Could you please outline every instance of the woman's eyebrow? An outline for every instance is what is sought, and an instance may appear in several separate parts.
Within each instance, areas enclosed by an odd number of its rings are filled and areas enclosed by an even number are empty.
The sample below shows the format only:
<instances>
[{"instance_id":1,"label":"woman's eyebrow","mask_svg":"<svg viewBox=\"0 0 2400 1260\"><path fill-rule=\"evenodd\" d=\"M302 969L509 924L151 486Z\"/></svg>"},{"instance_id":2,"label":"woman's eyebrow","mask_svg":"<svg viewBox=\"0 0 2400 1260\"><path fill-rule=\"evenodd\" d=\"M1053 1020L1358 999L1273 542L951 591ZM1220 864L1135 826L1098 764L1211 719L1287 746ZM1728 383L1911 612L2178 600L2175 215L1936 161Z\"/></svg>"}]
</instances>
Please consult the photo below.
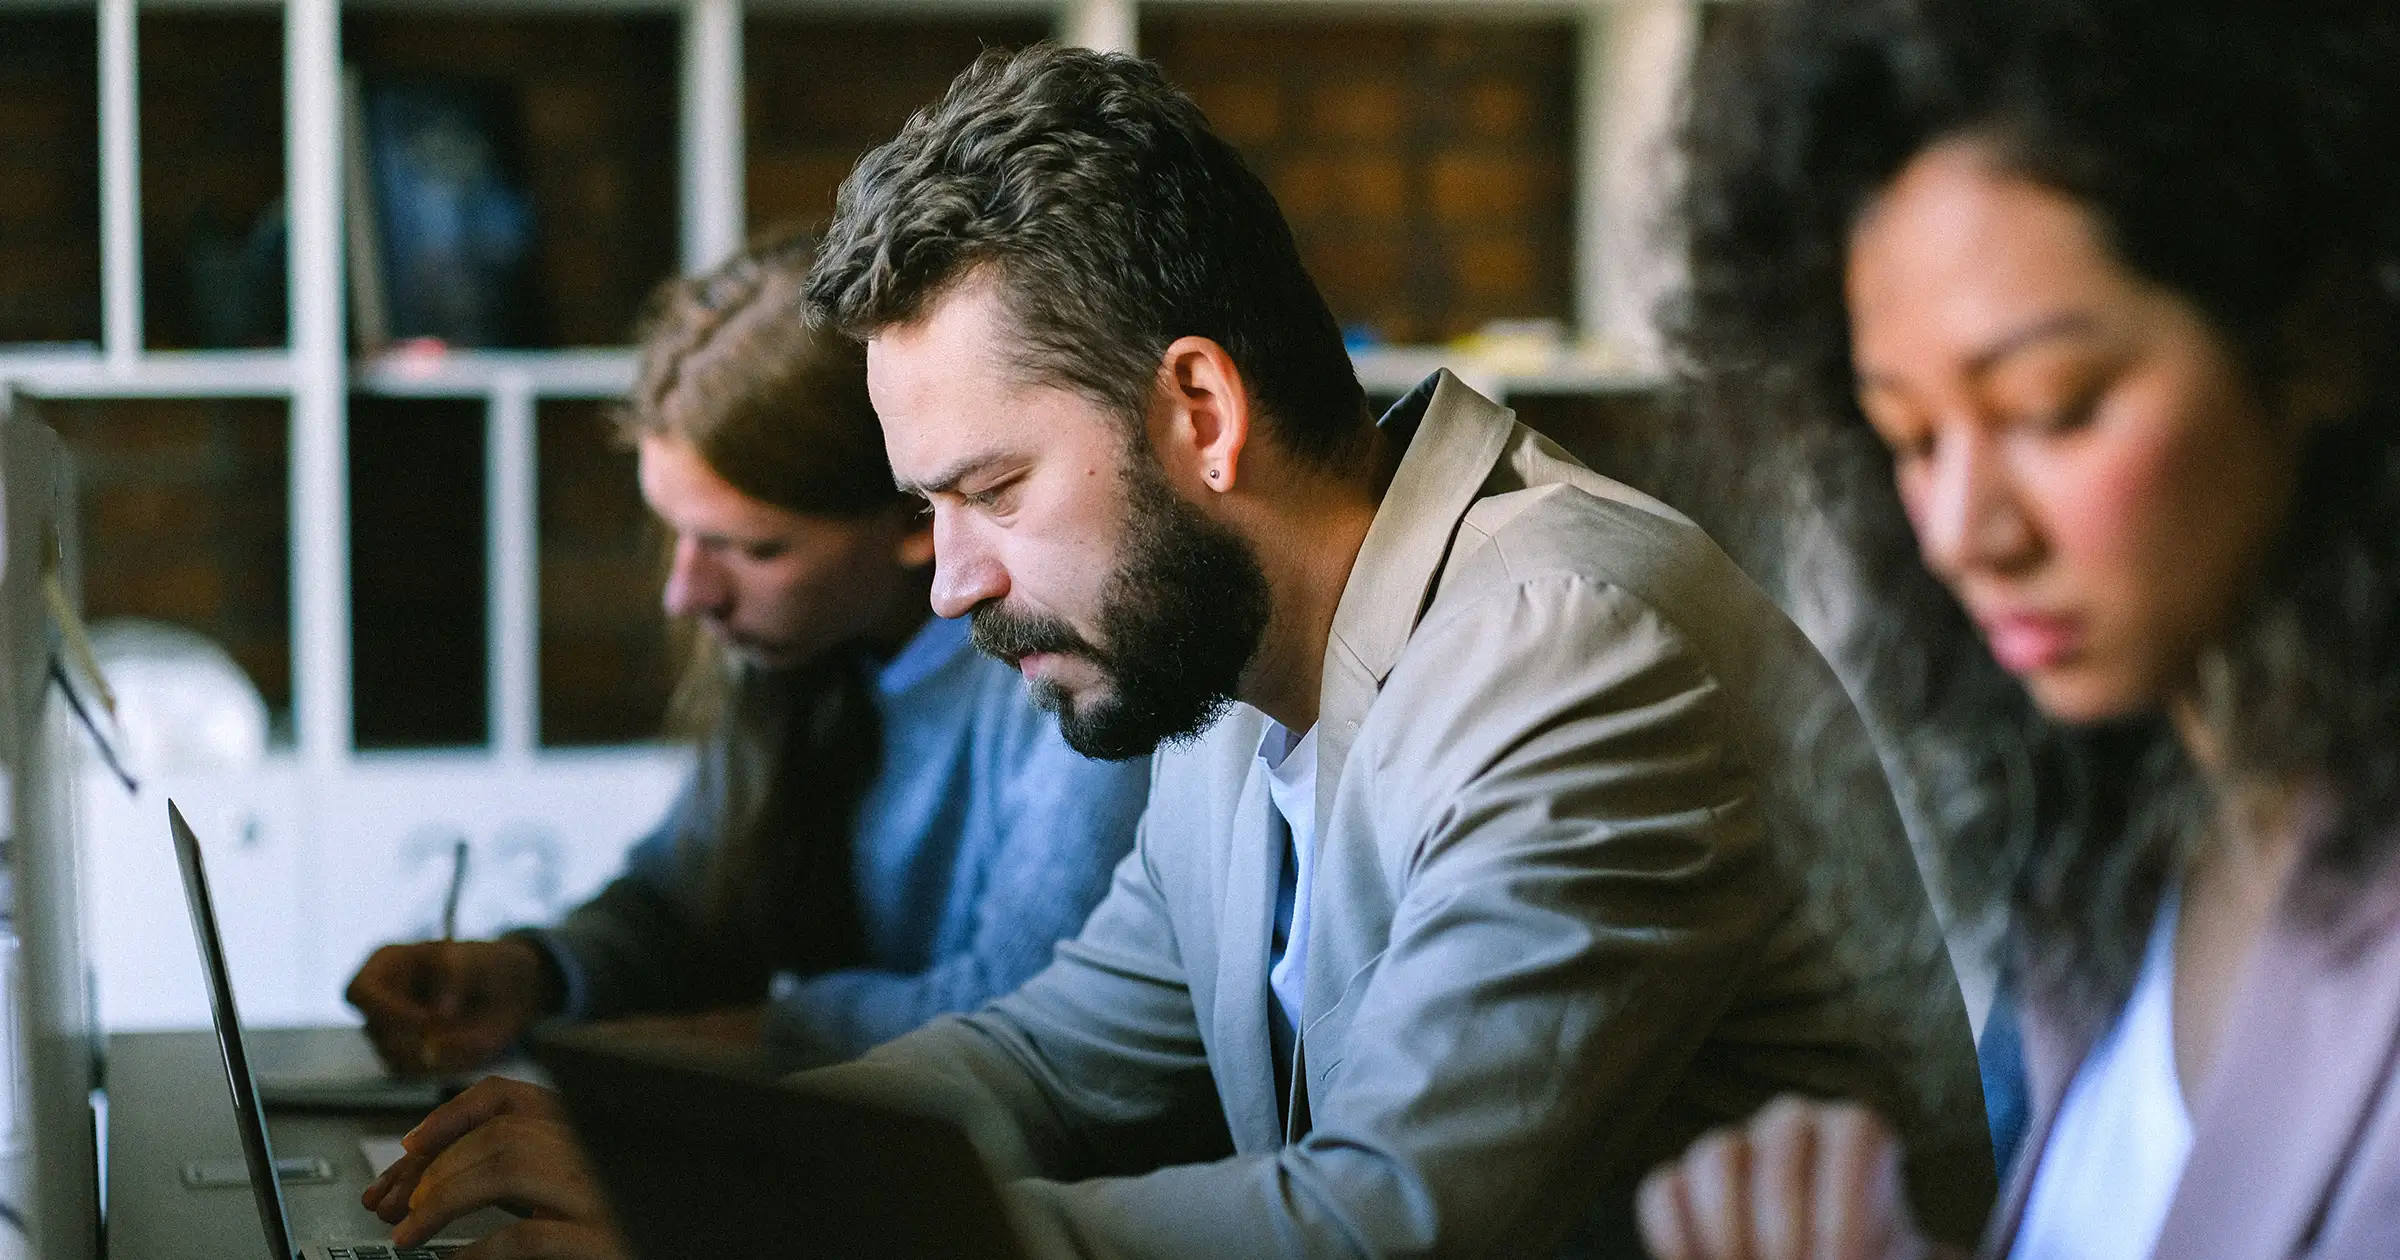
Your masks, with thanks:
<instances>
[{"instance_id":1,"label":"woman's eyebrow","mask_svg":"<svg viewBox=\"0 0 2400 1260\"><path fill-rule=\"evenodd\" d=\"M2088 312L2072 311L2049 316L2001 334L1967 357L1965 369L1968 376L1983 377L2010 358L2048 342L2098 338L2106 332L2104 322ZM1856 387L1862 390L1875 389L1908 393L1905 379L1853 360Z\"/></svg>"},{"instance_id":2,"label":"woman's eyebrow","mask_svg":"<svg viewBox=\"0 0 2400 1260\"><path fill-rule=\"evenodd\" d=\"M1967 364L1972 375L1984 375L2006 359L2047 342L2094 338L2103 332L2102 321L2087 312L2071 311L2047 317L2021 328L2002 334L1989 345L1970 356Z\"/></svg>"}]
</instances>

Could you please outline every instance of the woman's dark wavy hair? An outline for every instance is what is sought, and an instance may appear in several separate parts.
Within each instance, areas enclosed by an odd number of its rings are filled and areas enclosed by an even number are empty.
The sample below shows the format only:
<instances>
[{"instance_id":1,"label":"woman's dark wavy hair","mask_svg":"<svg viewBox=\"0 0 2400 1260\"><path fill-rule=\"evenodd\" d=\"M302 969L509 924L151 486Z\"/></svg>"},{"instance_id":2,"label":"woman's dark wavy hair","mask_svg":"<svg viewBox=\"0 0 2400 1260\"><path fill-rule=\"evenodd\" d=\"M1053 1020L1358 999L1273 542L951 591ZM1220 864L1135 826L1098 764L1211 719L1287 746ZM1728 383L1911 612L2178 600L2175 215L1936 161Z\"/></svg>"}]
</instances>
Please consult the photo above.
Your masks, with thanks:
<instances>
[{"instance_id":1,"label":"woman's dark wavy hair","mask_svg":"<svg viewBox=\"0 0 2400 1260\"><path fill-rule=\"evenodd\" d=\"M2326 784L2336 812L2311 858L2335 893L2400 846L2400 229L2400 11L2387 0L1806 0L1733 16L1695 82L1683 210L1691 284L1670 320L1696 423L1745 470L1751 512L1830 528L1858 602L1842 654L1913 788L1956 913L2005 912L2027 986L2096 1018L2127 992L2164 883L2200 841L2211 800L2162 716L2096 729L2051 723L1995 663L1953 597L1922 566L1894 490L1890 460L1855 403L1843 283L1851 227L1915 154L1947 139L1977 141L2002 168L2071 197L2093 214L2123 264L2195 305L2237 349L2261 398L2275 398L2323 329L2358 352L2359 405L2313 440L2286 525L2231 634L2198 668L2203 698L2237 778ZM1798 539L1750 538L1769 551Z\"/></svg>"}]
</instances>

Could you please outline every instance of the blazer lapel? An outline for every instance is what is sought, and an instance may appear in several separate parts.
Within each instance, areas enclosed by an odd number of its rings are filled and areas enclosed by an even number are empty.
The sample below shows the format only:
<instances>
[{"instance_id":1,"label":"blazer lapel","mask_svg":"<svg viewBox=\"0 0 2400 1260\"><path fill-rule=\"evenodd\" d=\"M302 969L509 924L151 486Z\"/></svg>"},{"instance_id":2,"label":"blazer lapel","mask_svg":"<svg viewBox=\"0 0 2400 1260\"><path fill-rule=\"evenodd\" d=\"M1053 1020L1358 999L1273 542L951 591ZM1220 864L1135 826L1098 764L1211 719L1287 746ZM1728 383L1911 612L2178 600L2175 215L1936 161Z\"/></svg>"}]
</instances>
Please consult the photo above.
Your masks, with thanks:
<instances>
[{"instance_id":1,"label":"blazer lapel","mask_svg":"<svg viewBox=\"0 0 2400 1260\"><path fill-rule=\"evenodd\" d=\"M1276 1149L1281 1137L1271 1039L1267 1021L1268 965L1281 851L1280 835L1271 824L1271 803L1263 773L1253 757L1235 810L1219 931L1218 975L1214 1001L1212 1059L1236 1149L1246 1153Z\"/></svg>"},{"instance_id":2,"label":"blazer lapel","mask_svg":"<svg viewBox=\"0 0 2400 1260\"><path fill-rule=\"evenodd\" d=\"M2031 1187L2067 1088L2108 1024L2103 1020L2062 1018L2062 1012L2048 1010L2037 1004L2020 1000L2020 1025L2024 1063L2031 1104L2029 1124L2008 1183L1999 1200L1981 1253L1988 1256L2004 1256L2012 1247L2030 1196Z\"/></svg>"},{"instance_id":3,"label":"blazer lapel","mask_svg":"<svg viewBox=\"0 0 2400 1260\"><path fill-rule=\"evenodd\" d=\"M2311 885L2303 880L2286 897L2244 979L2212 1076L2195 1107L2193 1147L2153 1255L2183 1260L2304 1255L2361 1139L2361 1128L2383 1101L2400 1033L2400 884L2387 877L2356 887L2331 924L2299 903Z\"/></svg>"},{"instance_id":4,"label":"blazer lapel","mask_svg":"<svg viewBox=\"0 0 2400 1260\"><path fill-rule=\"evenodd\" d=\"M1387 414L1382 424L1409 442L1345 584L1326 649L1318 726L1317 832L1322 842L1326 816L1359 726L1384 680L1389 676L1423 612L1462 518L1480 495L1515 431L1514 413L1476 394L1445 369L1419 385Z\"/></svg>"}]
</instances>

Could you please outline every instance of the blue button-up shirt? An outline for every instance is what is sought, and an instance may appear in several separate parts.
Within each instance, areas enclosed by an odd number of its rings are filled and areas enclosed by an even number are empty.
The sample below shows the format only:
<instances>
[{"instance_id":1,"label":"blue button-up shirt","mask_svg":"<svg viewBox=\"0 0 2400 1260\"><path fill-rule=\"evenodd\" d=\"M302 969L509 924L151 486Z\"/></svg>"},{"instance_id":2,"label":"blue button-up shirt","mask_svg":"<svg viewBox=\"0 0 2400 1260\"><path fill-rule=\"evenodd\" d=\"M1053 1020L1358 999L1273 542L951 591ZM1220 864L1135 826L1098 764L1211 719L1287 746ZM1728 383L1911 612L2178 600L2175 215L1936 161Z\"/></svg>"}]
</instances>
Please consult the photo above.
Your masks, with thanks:
<instances>
[{"instance_id":1,"label":"blue button-up shirt","mask_svg":"<svg viewBox=\"0 0 2400 1260\"><path fill-rule=\"evenodd\" d=\"M1105 763L1085 758L1066 745L1053 718L1034 708L1016 671L971 649L964 620L930 622L873 677L883 748L879 773L855 815L852 870L867 960L863 966L811 975L780 974L773 981L766 1020L770 1040L807 1058L848 1058L945 1012L969 1010L1016 987L1047 963L1057 941L1073 934L1108 887L1111 871L1128 850L1147 795L1148 761ZM553 929L528 934L551 950L567 986L568 1015L599 1016L692 1005L657 988L674 980L625 956L638 948L648 914L606 914L606 894ZM688 787L667 819L631 851L625 880L679 901L692 872L675 850L690 830L699 795Z\"/></svg>"}]
</instances>

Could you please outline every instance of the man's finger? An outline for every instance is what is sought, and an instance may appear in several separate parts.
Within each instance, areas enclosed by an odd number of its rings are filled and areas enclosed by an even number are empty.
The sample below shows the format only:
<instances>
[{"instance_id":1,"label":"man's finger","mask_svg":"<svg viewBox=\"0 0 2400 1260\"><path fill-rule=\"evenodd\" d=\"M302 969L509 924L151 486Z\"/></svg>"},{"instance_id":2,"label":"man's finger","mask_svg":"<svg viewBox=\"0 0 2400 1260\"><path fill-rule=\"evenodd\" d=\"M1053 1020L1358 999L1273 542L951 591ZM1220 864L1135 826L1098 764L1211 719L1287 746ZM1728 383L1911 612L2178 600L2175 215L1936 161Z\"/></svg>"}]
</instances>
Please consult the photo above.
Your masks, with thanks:
<instances>
[{"instance_id":1,"label":"man's finger","mask_svg":"<svg viewBox=\"0 0 2400 1260\"><path fill-rule=\"evenodd\" d=\"M1843 1106L1826 1109L1818 1126L1819 1169L1813 1226L1817 1256L1825 1260L1879 1260L1899 1230L1892 1214L1895 1206L1879 1189L1885 1161L1896 1157L1896 1150L1881 1123L1861 1107Z\"/></svg>"},{"instance_id":2,"label":"man's finger","mask_svg":"<svg viewBox=\"0 0 2400 1260\"><path fill-rule=\"evenodd\" d=\"M462 1137L433 1160L406 1201L405 1213L392 1232L393 1241L400 1246L416 1246L459 1218L483 1208L495 1206L530 1210L541 1191L524 1162L510 1151L506 1121L496 1121Z\"/></svg>"},{"instance_id":3,"label":"man's finger","mask_svg":"<svg viewBox=\"0 0 2400 1260\"><path fill-rule=\"evenodd\" d=\"M461 1138L432 1163L408 1202L408 1213L393 1237L405 1245L415 1245L459 1217L489 1205L574 1220L603 1219L606 1211L567 1130L558 1122L505 1115Z\"/></svg>"},{"instance_id":4,"label":"man's finger","mask_svg":"<svg viewBox=\"0 0 2400 1260\"><path fill-rule=\"evenodd\" d=\"M403 1146L412 1153L433 1155L481 1125L505 1114L557 1118L563 1114L546 1089L504 1077L486 1077L435 1109L402 1139Z\"/></svg>"},{"instance_id":5,"label":"man's finger","mask_svg":"<svg viewBox=\"0 0 2400 1260\"><path fill-rule=\"evenodd\" d=\"M404 1212L406 1200L432 1159L429 1155L404 1154L368 1184L361 1197L361 1204L389 1223L396 1223Z\"/></svg>"},{"instance_id":6,"label":"man's finger","mask_svg":"<svg viewBox=\"0 0 2400 1260\"><path fill-rule=\"evenodd\" d=\"M1813 1238L1812 1211L1817 1166L1816 1131L1818 1112L1812 1104L1789 1098L1771 1104L1751 1122L1750 1220L1758 1254L1768 1260L1809 1260Z\"/></svg>"},{"instance_id":7,"label":"man's finger","mask_svg":"<svg viewBox=\"0 0 2400 1260\"><path fill-rule=\"evenodd\" d=\"M380 1059L395 1071L406 1072L415 1070L414 1049L422 1040L421 1025L415 1021L387 1016L371 1017L366 1022L364 1032Z\"/></svg>"},{"instance_id":8,"label":"man's finger","mask_svg":"<svg viewBox=\"0 0 2400 1260\"><path fill-rule=\"evenodd\" d=\"M1637 1220L1648 1248L1658 1260L1702 1260L1695 1248L1689 1222L1684 1179L1678 1164L1670 1163L1652 1172L1639 1187L1636 1198Z\"/></svg>"},{"instance_id":9,"label":"man's finger","mask_svg":"<svg viewBox=\"0 0 2400 1260\"><path fill-rule=\"evenodd\" d=\"M1749 1153L1747 1139L1739 1130L1714 1132L1698 1141L1684 1158L1688 1205L1696 1240L1702 1254L1717 1260L1751 1260Z\"/></svg>"},{"instance_id":10,"label":"man's finger","mask_svg":"<svg viewBox=\"0 0 2400 1260\"><path fill-rule=\"evenodd\" d=\"M417 993L423 982L419 977L422 970L421 945L395 945L383 947L370 956L345 991L345 999L371 1016L379 1013L423 1015L424 1003Z\"/></svg>"}]
</instances>

